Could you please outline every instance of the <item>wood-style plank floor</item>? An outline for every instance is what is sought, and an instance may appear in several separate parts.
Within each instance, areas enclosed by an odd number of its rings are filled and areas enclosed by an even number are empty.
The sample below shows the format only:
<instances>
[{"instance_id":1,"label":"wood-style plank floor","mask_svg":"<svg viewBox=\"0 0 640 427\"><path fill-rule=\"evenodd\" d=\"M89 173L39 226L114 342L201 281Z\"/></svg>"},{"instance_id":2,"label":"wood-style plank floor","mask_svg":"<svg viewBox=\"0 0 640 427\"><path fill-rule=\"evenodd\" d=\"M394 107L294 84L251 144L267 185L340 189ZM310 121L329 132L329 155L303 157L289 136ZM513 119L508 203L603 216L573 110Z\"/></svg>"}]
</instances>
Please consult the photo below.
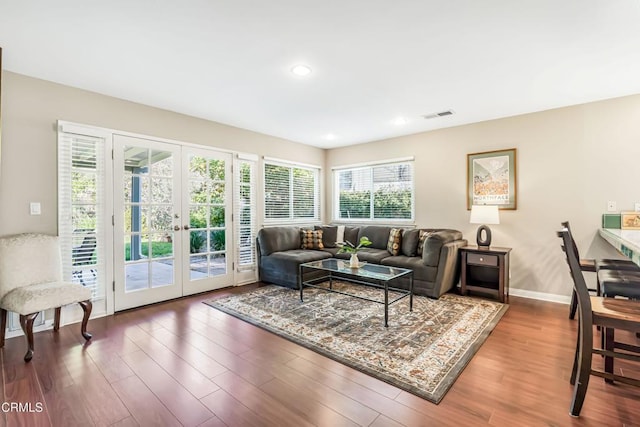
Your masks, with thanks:
<instances>
[{"instance_id":1,"label":"wood-style plank floor","mask_svg":"<svg viewBox=\"0 0 640 427\"><path fill-rule=\"evenodd\" d=\"M568 306L512 297L509 310L439 405L435 405L202 304L206 299L256 287L251 285L163 303L90 321L89 328L95 338L85 346L77 324L63 327L58 333L47 331L35 334L35 353L32 363L24 364L25 338L10 338L1 352L3 405L0 414L0 426L226 426L518 426L640 426L640 389L624 385L606 385L602 379L592 377L581 418L570 418L568 411L572 390L569 381L577 323L568 319ZM629 362L616 365L627 374L640 374L639 370ZM20 404L22 411L11 410L11 403ZM627 338L638 344L638 340L630 334Z\"/></svg>"}]
</instances>

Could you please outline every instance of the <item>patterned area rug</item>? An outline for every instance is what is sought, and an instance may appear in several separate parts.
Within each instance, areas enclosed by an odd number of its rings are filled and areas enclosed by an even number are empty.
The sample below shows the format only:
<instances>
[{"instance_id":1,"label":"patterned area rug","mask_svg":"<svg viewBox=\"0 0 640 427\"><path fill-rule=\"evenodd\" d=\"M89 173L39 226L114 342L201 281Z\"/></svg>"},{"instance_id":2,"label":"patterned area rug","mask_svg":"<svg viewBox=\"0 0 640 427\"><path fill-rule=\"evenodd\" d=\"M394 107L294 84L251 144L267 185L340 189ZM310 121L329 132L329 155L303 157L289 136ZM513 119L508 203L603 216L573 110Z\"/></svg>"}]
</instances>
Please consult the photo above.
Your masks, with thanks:
<instances>
[{"instance_id":1,"label":"patterned area rug","mask_svg":"<svg viewBox=\"0 0 640 427\"><path fill-rule=\"evenodd\" d=\"M447 294L436 300L418 296L414 297L413 312L409 312L409 298L404 298L389 307L389 328L384 327L384 305L341 294L327 292L321 289L307 288L304 292L304 303L299 301L299 291L271 285L242 294L225 297L207 302L210 306L251 323L430 401L438 403L491 332L509 306L498 302ZM381 290L334 281L334 287L346 292L381 300L384 294ZM389 300L396 296L390 292Z\"/></svg>"}]
</instances>

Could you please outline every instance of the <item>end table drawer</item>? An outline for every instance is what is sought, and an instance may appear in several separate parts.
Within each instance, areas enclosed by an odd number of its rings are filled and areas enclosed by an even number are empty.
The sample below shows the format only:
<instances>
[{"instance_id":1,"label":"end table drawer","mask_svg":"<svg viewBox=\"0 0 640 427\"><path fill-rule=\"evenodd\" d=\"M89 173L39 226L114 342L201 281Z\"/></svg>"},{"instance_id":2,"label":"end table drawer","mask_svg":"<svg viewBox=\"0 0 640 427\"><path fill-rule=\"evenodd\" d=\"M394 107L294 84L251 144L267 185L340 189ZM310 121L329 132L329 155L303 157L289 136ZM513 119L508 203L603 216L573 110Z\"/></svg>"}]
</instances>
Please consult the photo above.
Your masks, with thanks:
<instances>
[{"instance_id":1,"label":"end table drawer","mask_svg":"<svg viewBox=\"0 0 640 427\"><path fill-rule=\"evenodd\" d=\"M498 266L498 256L494 255L488 255L473 253L467 253L467 264L483 265L492 266Z\"/></svg>"}]
</instances>

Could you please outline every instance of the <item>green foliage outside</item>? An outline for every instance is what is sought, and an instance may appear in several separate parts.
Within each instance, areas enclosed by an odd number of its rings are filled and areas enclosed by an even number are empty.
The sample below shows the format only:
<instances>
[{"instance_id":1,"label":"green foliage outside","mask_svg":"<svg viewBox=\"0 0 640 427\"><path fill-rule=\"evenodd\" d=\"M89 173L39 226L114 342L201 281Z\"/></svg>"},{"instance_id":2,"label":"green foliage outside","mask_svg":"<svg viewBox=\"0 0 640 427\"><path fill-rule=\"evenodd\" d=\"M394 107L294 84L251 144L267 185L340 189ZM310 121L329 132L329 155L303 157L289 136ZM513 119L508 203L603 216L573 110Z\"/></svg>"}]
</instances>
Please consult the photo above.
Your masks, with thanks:
<instances>
[{"instance_id":1,"label":"green foliage outside","mask_svg":"<svg viewBox=\"0 0 640 427\"><path fill-rule=\"evenodd\" d=\"M151 245L153 253L153 257L155 258L172 256L173 252L173 247L171 242L152 242ZM150 256L149 255L149 246L147 242L143 242L141 245L141 254L146 257ZM131 260L131 252L130 243L125 243L125 260L127 261Z\"/></svg>"},{"instance_id":2,"label":"green foliage outside","mask_svg":"<svg viewBox=\"0 0 640 427\"><path fill-rule=\"evenodd\" d=\"M339 196L340 218L389 219L411 219L412 194L410 190L397 190L381 189L374 192L373 197L374 197L373 204L374 213L371 215L370 191L341 191Z\"/></svg>"}]
</instances>

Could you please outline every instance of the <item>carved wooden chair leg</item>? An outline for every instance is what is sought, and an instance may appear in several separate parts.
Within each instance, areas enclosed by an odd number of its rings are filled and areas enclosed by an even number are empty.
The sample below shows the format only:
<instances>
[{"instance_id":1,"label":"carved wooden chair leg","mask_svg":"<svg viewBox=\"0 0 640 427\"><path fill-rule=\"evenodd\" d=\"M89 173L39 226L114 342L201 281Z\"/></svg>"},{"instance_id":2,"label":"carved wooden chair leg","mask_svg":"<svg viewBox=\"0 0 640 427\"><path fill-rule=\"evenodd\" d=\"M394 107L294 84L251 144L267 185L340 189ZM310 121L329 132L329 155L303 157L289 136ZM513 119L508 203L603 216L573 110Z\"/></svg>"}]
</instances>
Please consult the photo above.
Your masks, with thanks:
<instances>
[{"instance_id":1,"label":"carved wooden chair leg","mask_svg":"<svg viewBox=\"0 0 640 427\"><path fill-rule=\"evenodd\" d=\"M26 315L20 315L20 323L24 333L27 339L28 349L24 357L25 362L29 362L33 357L34 345L33 328L33 324L39 312Z\"/></svg>"},{"instance_id":2,"label":"carved wooden chair leg","mask_svg":"<svg viewBox=\"0 0 640 427\"><path fill-rule=\"evenodd\" d=\"M575 417L579 416L586 394L591 374L592 355L593 343L593 327L590 321L586 326L583 322L580 326L580 346L577 369L578 371L574 389L573 396L570 408L570 415Z\"/></svg>"},{"instance_id":3,"label":"carved wooden chair leg","mask_svg":"<svg viewBox=\"0 0 640 427\"><path fill-rule=\"evenodd\" d=\"M0 309L0 348L4 347L5 337L6 324L7 316L7 311L4 309Z\"/></svg>"},{"instance_id":4,"label":"carved wooden chair leg","mask_svg":"<svg viewBox=\"0 0 640 427\"><path fill-rule=\"evenodd\" d=\"M56 309L55 307L54 318L54 322L53 329L54 331L58 331L60 326L61 308L62 307L57 307Z\"/></svg>"},{"instance_id":5,"label":"carved wooden chair leg","mask_svg":"<svg viewBox=\"0 0 640 427\"><path fill-rule=\"evenodd\" d=\"M83 308L84 314L81 326L81 333L85 340L90 340L93 336L87 332L87 326L88 322L92 309L92 302L89 300L79 302L79 305Z\"/></svg>"}]
</instances>

